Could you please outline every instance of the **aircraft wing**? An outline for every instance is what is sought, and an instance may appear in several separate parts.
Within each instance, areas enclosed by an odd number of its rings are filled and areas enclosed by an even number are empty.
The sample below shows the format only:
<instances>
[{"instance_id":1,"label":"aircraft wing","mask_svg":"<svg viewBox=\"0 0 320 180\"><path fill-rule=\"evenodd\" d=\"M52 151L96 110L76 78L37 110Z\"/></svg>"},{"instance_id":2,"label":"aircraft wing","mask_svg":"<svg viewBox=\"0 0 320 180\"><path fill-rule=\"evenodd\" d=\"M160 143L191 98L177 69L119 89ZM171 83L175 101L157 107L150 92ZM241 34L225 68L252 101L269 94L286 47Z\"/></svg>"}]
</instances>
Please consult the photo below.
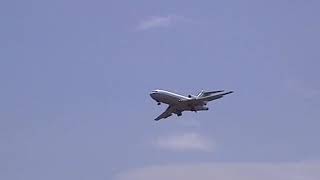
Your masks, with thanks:
<instances>
[{"instance_id":1,"label":"aircraft wing","mask_svg":"<svg viewBox=\"0 0 320 180\"><path fill-rule=\"evenodd\" d=\"M161 119L167 118L167 117L171 116L174 111L174 108L171 106L169 106L164 112L155 119L157 121Z\"/></svg>"}]
</instances>

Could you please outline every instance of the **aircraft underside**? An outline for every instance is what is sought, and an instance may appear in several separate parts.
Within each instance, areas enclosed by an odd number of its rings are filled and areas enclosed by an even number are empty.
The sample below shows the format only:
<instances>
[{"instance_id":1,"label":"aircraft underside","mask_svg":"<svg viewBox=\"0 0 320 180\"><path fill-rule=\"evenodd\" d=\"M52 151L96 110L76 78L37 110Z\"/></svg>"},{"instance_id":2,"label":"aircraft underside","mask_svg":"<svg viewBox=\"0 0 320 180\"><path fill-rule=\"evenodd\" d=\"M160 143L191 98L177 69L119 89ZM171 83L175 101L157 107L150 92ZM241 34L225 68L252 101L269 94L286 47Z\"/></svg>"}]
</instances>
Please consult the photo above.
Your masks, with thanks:
<instances>
[{"instance_id":1,"label":"aircraft underside","mask_svg":"<svg viewBox=\"0 0 320 180\"><path fill-rule=\"evenodd\" d=\"M158 120L166 118L172 115L172 114L176 114L177 116L181 116L183 111L191 111L195 112L200 111L206 111L210 109L206 106L208 102L214 100L222 98L224 95L232 93L232 91L231 91L224 93L220 93L224 91L213 91L209 92L201 91L198 95L198 96L189 95L188 97L176 94L168 91L160 90L155 90L149 95L158 103L156 104L161 105L161 103L167 104L169 105L165 111L159 116L154 120Z\"/></svg>"}]
</instances>

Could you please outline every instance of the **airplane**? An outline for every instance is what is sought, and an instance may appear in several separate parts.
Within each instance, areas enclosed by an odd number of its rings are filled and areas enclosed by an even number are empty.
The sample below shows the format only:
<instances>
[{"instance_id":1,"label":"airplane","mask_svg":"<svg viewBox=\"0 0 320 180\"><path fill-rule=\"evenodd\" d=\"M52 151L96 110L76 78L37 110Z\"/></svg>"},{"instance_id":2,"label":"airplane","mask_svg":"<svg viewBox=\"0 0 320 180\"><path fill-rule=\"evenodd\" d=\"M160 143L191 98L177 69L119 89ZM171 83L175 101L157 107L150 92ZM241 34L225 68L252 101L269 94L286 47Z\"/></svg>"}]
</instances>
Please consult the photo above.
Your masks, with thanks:
<instances>
[{"instance_id":1,"label":"airplane","mask_svg":"<svg viewBox=\"0 0 320 180\"><path fill-rule=\"evenodd\" d=\"M161 103L167 104L169 105L165 111L160 115L156 118L153 120L157 121L170 117L173 113L177 115L177 116L181 116L183 111L191 111L195 112L200 111L206 111L210 109L206 106L208 102L214 100L222 98L225 95L233 93L233 91L224 92L224 90L212 91L206 91L202 90L197 96L191 95L185 96L164 90L156 89L158 90L153 90L150 94L151 98L154 99L157 103L157 105L161 105Z\"/></svg>"}]
</instances>

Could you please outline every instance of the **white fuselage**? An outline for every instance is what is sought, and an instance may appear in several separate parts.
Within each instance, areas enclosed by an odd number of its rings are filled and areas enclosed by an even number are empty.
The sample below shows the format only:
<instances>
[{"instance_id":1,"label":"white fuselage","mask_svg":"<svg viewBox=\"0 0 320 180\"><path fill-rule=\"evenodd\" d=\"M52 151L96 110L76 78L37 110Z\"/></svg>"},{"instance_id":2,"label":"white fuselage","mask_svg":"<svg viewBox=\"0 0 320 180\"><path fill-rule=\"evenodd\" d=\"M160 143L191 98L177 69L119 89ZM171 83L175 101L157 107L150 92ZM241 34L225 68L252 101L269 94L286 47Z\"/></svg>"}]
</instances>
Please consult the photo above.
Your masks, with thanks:
<instances>
[{"instance_id":1,"label":"white fuselage","mask_svg":"<svg viewBox=\"0 0 320 180\"><path fill-rule=\"evenodd\" d=\"M204 102L201 104L194 105L190 105L185 103L180 102L184 100L188 100L193 99L182 95L163 90L155 90L151 92L150 95L153 99L159 103L162 103L167 104L171 106L175 106L176 110L181 111L199 111L208 110L208 107L204 106L207 104Z\"/></svg>"},{"instance_id":2,"label":"white fuselage","mask_svg":"<svg viewBox=\"0 0 320 180\"><path fill-rule=\"evenodd\" d=\"M155 101L163 103L170 105L175 105L179 103L179 101L189 99L191 99L185 96L173 93L168 91L162 90L155 90L151 92L150 95Z\"/></svg>"}]
</instances>

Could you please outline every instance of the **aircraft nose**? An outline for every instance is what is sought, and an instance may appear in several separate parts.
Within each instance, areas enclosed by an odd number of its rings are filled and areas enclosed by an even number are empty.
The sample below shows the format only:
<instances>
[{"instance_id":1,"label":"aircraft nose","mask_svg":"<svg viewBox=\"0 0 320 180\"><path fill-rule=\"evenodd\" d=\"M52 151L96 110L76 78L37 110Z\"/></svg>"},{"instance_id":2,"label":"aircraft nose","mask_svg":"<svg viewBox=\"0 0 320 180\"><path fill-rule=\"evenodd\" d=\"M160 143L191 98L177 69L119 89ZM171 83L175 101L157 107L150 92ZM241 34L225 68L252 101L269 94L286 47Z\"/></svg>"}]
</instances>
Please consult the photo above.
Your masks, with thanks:
<instances>
[{"instance_id":1,"label":"aircraft nose","mask_svg":"<svg viewBox=\"0 0 320 180\"><path fill-rule=\"evenodd\" d=\"M155 99L156 93L155 92L151 92L150 94L151 98Z\"/></svg>"},{"instance_id":2,"label":"aircraft nose","mask_svg":"<svg viewBox=\"0 0 320 180\"><path fill-rule=\"evenodd\" d=\"M153 90L150 94L151 98L157 101L158 101L157 98L158 100L158 95L159 95L157 90Z\"/></svg>"}]
</instances>

